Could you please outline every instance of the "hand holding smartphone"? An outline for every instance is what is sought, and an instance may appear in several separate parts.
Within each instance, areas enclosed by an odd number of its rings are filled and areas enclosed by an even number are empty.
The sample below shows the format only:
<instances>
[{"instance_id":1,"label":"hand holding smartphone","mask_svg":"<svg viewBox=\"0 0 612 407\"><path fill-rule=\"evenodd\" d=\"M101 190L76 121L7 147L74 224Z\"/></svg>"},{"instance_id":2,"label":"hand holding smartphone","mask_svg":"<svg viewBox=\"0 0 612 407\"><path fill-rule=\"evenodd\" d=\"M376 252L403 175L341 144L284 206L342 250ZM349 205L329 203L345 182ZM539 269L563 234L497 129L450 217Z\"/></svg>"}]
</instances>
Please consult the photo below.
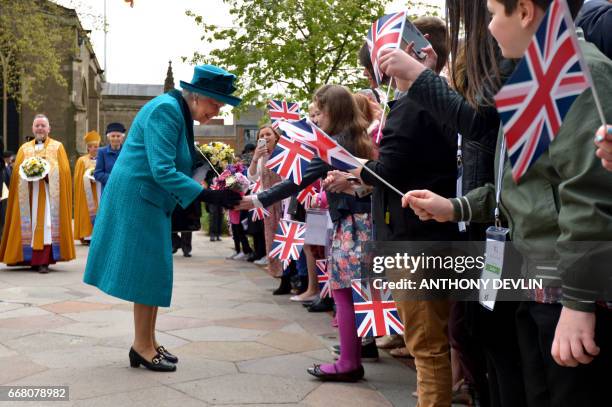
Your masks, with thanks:
<instances>
[{"instance_id":1,"label":"hand holding smartphone","mask_svg":"<svg viewBox=\"0 0 612 407\"><path fill-rule=\"evenodd\" d=\"M412 41L414 44L414 51L420 59L425 59L426 55L421 49L425 48L431 45L424 36L416 27L413 23L408 20L406 20L403 32L402 33L402 41L409 45ZM404 48L404 46L401 47Z\"/></svg>"}]
</instances>

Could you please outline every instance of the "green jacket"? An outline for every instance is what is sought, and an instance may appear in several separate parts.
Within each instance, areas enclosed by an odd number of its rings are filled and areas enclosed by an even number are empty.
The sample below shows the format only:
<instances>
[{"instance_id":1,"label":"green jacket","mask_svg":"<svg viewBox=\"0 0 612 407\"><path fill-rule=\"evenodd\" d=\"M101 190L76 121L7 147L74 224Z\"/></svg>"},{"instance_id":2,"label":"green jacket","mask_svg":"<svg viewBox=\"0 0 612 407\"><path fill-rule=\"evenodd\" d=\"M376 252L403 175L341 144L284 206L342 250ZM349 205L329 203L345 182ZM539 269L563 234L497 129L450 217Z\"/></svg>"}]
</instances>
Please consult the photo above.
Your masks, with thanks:
<instances>
[{"instance_id":1,"label":"green jacket","mask_svg":"<svg viewBox=\"0 0 612 407\"><path fill-rule=\"evenodd\" d=\"M601 123L591 91L589 88L577 98L568 113L557 136L546 151L517 183L513 181L509 160L505 157L501 198L501 211L503 219L509 224L511 240L524 257L523 272L527 278L540 278L547 287L562 287L564 305L577 310L592 311L595 306L593 302L587 300L597 286L610 283L612 266L606 276L589 274L595 261L600 265L602 260L612 262L612 252L593 254L591 242L603 242L612 241L612 174L602 168L600 160L595 156L594 133ZM580 45L608 121L612 121L612 62L591 44L580 39ZM466 196L452 200L455 211L457 221L488 222L494 221L495 199L495 185L489 184L470 192ZM497 171L503 134L500 128L495 161L497 183Z\"/></svg>"}]
</instances>

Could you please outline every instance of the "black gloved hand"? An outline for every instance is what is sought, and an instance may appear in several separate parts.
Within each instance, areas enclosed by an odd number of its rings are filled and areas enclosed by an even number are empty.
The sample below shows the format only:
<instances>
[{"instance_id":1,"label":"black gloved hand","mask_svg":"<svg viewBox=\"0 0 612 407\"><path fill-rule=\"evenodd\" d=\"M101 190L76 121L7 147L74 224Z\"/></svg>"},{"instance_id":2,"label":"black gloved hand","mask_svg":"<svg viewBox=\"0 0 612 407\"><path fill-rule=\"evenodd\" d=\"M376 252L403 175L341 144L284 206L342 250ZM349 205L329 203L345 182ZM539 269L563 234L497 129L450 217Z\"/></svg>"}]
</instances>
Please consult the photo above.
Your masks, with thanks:
<instances>
[{"instance_id":1,"label":"black gloved hand","mask_svg":"<svg viewBox=\"0 0 612 407\"><path fill-rule=\"evenodd\" d=\"M240 194L234 191L228 190L213 190L204 188L200 194L198 198L202 201L211 204L223 206L224 208L231 209L239 204L241 200Z\"/></svg>"}]
</instances>

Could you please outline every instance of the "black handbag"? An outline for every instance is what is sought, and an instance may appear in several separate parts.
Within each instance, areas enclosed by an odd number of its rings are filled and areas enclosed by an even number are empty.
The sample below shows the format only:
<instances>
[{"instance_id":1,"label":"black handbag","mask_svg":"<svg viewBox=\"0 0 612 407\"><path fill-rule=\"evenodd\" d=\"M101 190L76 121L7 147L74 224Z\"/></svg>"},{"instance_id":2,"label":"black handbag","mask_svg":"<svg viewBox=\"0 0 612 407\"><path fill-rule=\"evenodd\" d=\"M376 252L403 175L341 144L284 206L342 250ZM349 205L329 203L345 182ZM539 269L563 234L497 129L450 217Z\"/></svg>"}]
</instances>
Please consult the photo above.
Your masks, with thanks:
<instances>
[{"instance_id":1,"label":"black handbag","mask_svg":"<svg viewBox=\"0 0 612 407\"><path fill-rule=\"evenodd\" d=\"M179 205L177 205L172 214L172 232L188 232L199 231L201 228L201 218L202 214L201 201L196 198L187 208L183 208Z\"/></svg>"}]
</instances>

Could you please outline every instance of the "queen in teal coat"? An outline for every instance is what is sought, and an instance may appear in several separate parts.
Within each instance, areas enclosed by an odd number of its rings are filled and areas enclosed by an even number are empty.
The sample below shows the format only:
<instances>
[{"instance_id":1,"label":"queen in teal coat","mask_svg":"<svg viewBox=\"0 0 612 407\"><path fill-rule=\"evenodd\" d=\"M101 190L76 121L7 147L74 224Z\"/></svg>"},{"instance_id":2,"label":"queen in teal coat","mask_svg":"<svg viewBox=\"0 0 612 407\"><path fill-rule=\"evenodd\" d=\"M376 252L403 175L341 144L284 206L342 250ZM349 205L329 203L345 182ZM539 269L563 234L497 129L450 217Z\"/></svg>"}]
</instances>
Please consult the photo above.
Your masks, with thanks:
<instances>
[{"instance_id":1,"label":"queen in teal coat","mask_svg":"<svg viewBox=\"0 0 612 407\"><path fill-rule=\"evenodd\" d=\"M83 282L96 286L108 294L134 303L136 337L130 353L131 366L137 367L141 364L153 370L174 371L177 358L154 341L154 326L158 306L168 307L171 301L173 274L171 234L171 215L177 204L184 208L197 199L230 207L237 203L239 196L231 191L213 191L205 189L191 177L196 156L193 140L193 119L204 123L218 114L220 108L226 103L236 106L241 100L233 96L235 76L218 67L206 65L195 67L194 77L191 83L181 81L182 93L176 90L154 98L139 111L130 127L129 134L109 179L97 215ZM148 341L146 331L152 331Z\"/></svg>"}]
</instances>

